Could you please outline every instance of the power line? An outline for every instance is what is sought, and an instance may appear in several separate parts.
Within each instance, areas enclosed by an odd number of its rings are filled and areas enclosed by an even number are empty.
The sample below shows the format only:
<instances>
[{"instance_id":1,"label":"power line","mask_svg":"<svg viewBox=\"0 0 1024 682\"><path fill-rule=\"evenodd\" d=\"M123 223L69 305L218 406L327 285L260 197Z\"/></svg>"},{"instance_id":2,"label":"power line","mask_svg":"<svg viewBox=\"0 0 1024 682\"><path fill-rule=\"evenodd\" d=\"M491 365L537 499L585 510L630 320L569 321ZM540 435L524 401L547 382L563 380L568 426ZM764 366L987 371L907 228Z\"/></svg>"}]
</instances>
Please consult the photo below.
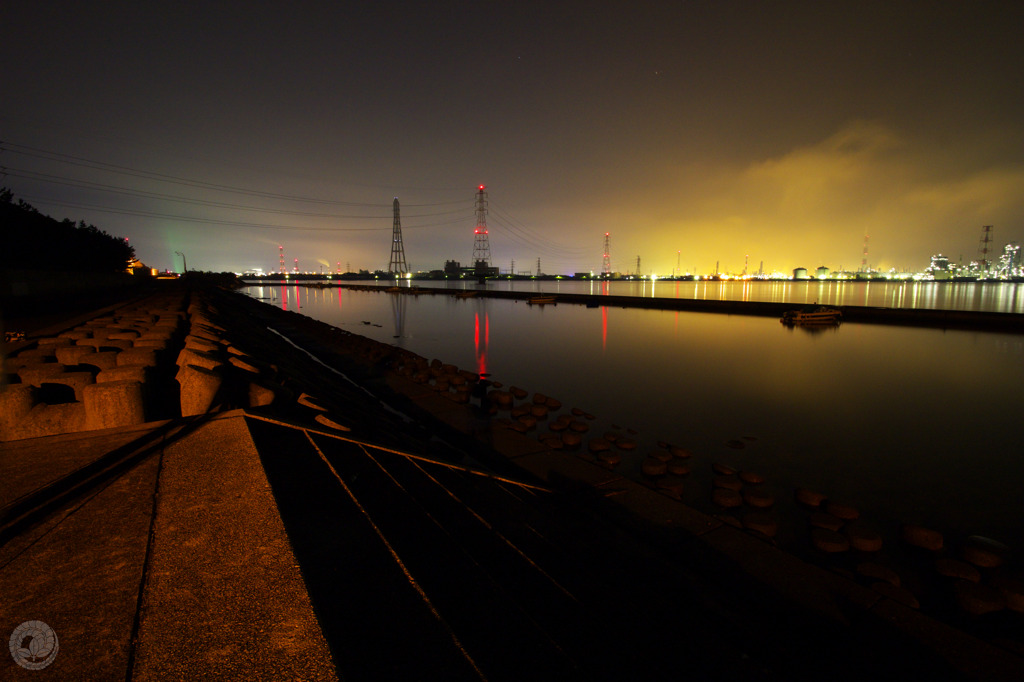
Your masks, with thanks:
<instances>
[{"instance_id":1,"label":"power line","mask_svg":"<svg viewBox=\"0 0 1024 682\"><path fill-rule=\"evenodd\" d=\"M255 190L239 187L206 182L163 173L138 169L50 151L9 142L0 141L0 150L12 153L106 172L186 186L258 197L319 204L365 207L378 207L388 208L389 204L377 203L355 202L308 197ZM413 207L441 206L457 204L463 201L454 201L425 204L408 204Z\"/></svg>"},{"instance_id":2,"label":"power line","mask_svg":"<svg viewBox=\"0 0 1024 682\"><path fill-rule=\"evenodd\" d=\"M375 231L388 229L384 227L367 227L363 228L349 227L313 227L290 225L279 225L175 215L150 211L121 209L74 202L65 202L30 196L21 197L43 205L61 206L67 208L79 208L107 213L173 220L225 226L230 227L244 227L260 229L275 229L289 231L312 231L335 232ZM417 229L458 224L465 224L462 220L409 226L407 229Z\"/></svg>"},{"instance_id":3,"label":"power line","mask_svg":"<svg viewBox=\"0 0 1024 682\"><path fill-rule=\"evenodd\" d=\"M180 196L88 181L14 168L4 168L8 176L85 189L95 189L101 191L129 196L141 197L194 205L241 210L255 212L302 216L347 219L381 219L387 217L383 215L351 215L277 209L191 198ZM406 217L434 217L465 212L468 202L461 202L465 205L460 209L430 213L410 214Z\"/></svg>"}]
</instances>

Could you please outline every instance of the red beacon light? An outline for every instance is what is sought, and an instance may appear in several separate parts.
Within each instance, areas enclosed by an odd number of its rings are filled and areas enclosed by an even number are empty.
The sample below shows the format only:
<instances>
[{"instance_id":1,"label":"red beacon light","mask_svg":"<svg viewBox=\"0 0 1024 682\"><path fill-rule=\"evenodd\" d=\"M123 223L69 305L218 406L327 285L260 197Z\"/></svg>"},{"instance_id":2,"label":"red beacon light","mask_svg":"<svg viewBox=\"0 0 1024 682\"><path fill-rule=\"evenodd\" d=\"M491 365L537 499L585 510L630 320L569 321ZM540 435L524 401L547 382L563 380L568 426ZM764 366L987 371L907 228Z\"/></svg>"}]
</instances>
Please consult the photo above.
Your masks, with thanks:
<instances>
[{"instance_id":1,"label":"red beacon light","mask_svg":"<svg viewBox=\"0 0 1024 682\"><path fill-rule=\"evenodd\" d=\"M481 191L483 191L485 189L485 185L482 184L477 188Z\"/></svg>"}]
</instances>

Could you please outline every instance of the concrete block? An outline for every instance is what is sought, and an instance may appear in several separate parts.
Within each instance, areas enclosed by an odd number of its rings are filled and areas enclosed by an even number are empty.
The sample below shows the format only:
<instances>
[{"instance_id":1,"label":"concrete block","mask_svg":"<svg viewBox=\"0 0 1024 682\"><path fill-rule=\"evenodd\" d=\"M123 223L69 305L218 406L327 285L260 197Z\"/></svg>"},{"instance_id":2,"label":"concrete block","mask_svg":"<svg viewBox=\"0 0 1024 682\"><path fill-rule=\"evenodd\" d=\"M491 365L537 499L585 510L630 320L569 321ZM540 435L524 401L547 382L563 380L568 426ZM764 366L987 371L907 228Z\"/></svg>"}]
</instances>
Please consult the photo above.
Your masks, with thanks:
<instances>
[{"instance_id":1,"label":"concrete block","mask_svg":"<svg viewBox=\"0 0 1024 682\"><path fill-rule=\"evenodd\" d=\"M95 383L94 374L88 371L72 371L54 375L47 378L40 386L41 390L45 393L48 385L61 385L69 387L73 390L75 401L82 401L83 397L83 391L85 386ZM53 402L50 399L45 402Z\"/></svg>"},{"instance_id":2,"label":"concrete block","mask_svg":"<svg viewBox=\"0 0 1024 682\"><path fill-rule=\"evenodd\" d=\"M207 413L214 404L223 382L223 378L220 372L214 369L196 365L186 364L179 368L176 379L180 387L180 400L182 416L191 416Z\"/></svg>"},{"instance_id":3,"label":"concrete block","mask_svg":"<svg viewBox=\"0 0 1024 682\"><path fill-rule=\"evenodd\" d=\"M138 381L124 380L99 383L84 387L83 402L85 406L86 428L90 430L134 425L145 422L145 414L142 383Z\"/></svg>"},{"instance_id":4,"label":"concrete block","mask_svg":"<svg viewBox=\"0 0 1024 682\"><path fill-rule=\"evenodd\" d=\"M229 359L229 363L233 366L244 371L255 374L259 374L260 371L258 367L235 356L231 356Z\"/></svg>"},{"instance_id":5,"label":"concrete block","mask_svg":"<svg viewBox=\"0 0 1024 682\"><path fill-rule=\"evenodd\" d=\"M200 337L193 334L189 334L184 341L185 348L202 351L213 352L219 350L220 345L215 341Z\"/></svg>"},{"instance_id":6,"label":"concrete block","mask_svg":"<svg viewBox=\"0 0 1024 682\"><path fill-rule=\"evenodd\" d=\"M73 340L65 337L46 337L38 340L39 347L44 347L44 346L57 348L58 347L69 346L73 345Z\"/></svg>"},{"instance_id":7,"label":"concrete block","mask_svg":"<svg viewBox=\"0 0 1024 682\"><path fill-rule=\"evenodd\" d=\"M55 361L55 349L52 347L40 347L22 350L17 355L18 358L28 361L34 361L51 362Z\"/></svg>"},{"instance_id":8,"label":"concrete block","mask_svg":"<svg viewBox=\"0 0 1024 682\"><path fill-rule=\"evenodd\" d=\"M189 365L206 368L211 370L219 367L224 363L215 355L208 352L186 348L182 349L177 358L176 363L180 368Z\"/></svg>"},{"instance_id":9,"label":"concrete block","mask_svg":"<svg viewBox=\"0 0 1024 682\"><path fill-rule=\"evenodd\" d=\"M129 324L132 326L147 326L152 324L159 318L150 312L142 311L136 311L120 316L119 321L123 324Z\"/></svg>"},{"instance_id":10,"label":"concrete block","mask_svg":"<svg viewBox=\"0 0 1024 682\"><path fill-rule=\"evenodd\" d=\"M86 429L86 417L83 404L75 402L55 405L37 404L20 424L20 438L30 438L77 432Z\"/></svg>"},{"instance_id":11,"label":"concrete block","mask_svg":"<svg viewBox=\"0 0 1024 682\"><path fill-rule=\"evenodd\" d=\"M121 351L102 351L86 355L80 361L79 365L88 365L94 367L99 371L110 369L117 366L117 357Z\"/></svg>"},{"instance_id":12,"label":"concrete block","mask_svg":"<svg viewBox=\"0 0 1024 682\"><path fill-rule=\"evenodd\" d=\"M125 381L123 380L136 381L145 384L150 381L153 369L149 366L138 364L140 365L120 365L116 367L102 371L95 376L95 383L104 383L114 381Z\"/></svg>"},{"instance_id":13,"label":"concrete block","mask_svg":"<svg viewBox=\"0 0 1024 682\"><path fill-rule=\"evenodd\" d=\"M133 340L108 338L101 340L97 340L97 350L100 352L112 350L124 350L133 346Z\"/></svg>"},{"instance_id":14,"label":"concrete block","mask_svg":"<svg viewBox=\"0 0 1024 682\"><path fill-rule=\"evenodd\" d=\"M83 345L70 345L56 349L56 357L58 362L62 364L71 366L80 364L87 361L88 356L96 353L95 347Z\"/></svg>"},{"instance_id":15,"label":"concrete block","mask_svg":"<svg viewBox=\"0 0 1024 682\"><path fill-rule=\"evenodd\" d=\"M193 324L190 328L188 338L192 338L199 339L214 343L219 343L222 337L220 333L211 329L204 325Z\"/></svg>"},{"instance_id":16,"label":"concrete block","mask_svg":"<svg viewBox=\"0 0 1024 682\"><path fill-rule=\"evenodd\" d=\"M147 339L171 340L176 334L175 330L169 327L165 328L160 326L156 326L146 331L143 331L138 338L138 340Z\"/></svg>"},{"instance_id":17,"label":"concrete block","mask_svg":"<svg viewBox=\"0 0 1024 682\"><path fill-rule=\"evenodd\" d=\"M25 356L19 356L10 357L4 358L3 367L5 372L16 373L22 368L29 368L44 365L52 365L60 363L48 362L44 359Z\"/></svg>"},{"instance_id":18,"label":"concrete block","mask_svg":"<svg viewBox=\"0 0 1024 682\"><path fill-rule=\"evenodd\" d=\"M165 350L170 344L170 340L165 338L146 338L147 334L134 341L133 346L135 348L149 348L157 350Z\"/></svg>"},{"instance_id":19,"label":"concrete block","mask_svg":"<svg viewBox=\"0 0 1024 682\"><path fill-rule=\"evenodd\" d=\"M116 360L117 367L124 366L142 365L156 368L158 364L158 351L153 348L137 347L135 348L127 349L118 354Z\"/></svg>"},{"instance_id":20,"label":"concrete block","mask_svg":"<svg viewBox=\"0 0 1024 682\"><path fill-rule=\"evenodd\" d=\"M173 335L179 332L183 326L183 321L180 317L174 316L166 317L162 316L151 328L151 332L156 333L169 333Z\"/></svg>"},{"instance_id":21,"label":"concrete block","mask_svg":"<svg viewBox=\"0 0 1024 682\"><path fill-rule=\"evenodd\" d=\"M16 371L21 379L22 383L39 386L50 377L63 373L66 369L63 365L56 363L40 363L22 367Z\"/></svg>"},{"instance_id":22,"label":"concrete block","mask_svg":"<svg viewBox=\"0 0 1024 682\"><path fill-rule=\"evenodd\" d=\"M37 388L28 384L11 384L0 392L0 441L15 440L20 432L21 424L37 402L36 398Z\"/></svg>"},{"instance_id":23,"label":"concrete block","mask_svg":"<svg viewBox=\"0 0 1024 682\"><path fill-rule=\"evenodd\" d=\"M248 389L248 407L259 407L269 405L273 403L276 396L275 392L272 388L257 382L250 382Z\"/></svg>"}]
</instances>

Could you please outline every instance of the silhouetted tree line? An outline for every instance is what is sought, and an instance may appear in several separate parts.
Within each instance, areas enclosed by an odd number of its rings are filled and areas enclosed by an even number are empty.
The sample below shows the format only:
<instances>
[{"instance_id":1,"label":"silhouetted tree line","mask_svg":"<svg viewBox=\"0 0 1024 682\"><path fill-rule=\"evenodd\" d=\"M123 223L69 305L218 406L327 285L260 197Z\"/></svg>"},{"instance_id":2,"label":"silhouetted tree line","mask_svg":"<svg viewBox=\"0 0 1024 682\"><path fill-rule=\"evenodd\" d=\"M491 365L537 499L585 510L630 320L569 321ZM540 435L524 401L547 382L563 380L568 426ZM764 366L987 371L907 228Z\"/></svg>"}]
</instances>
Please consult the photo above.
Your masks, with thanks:
<instances>
[{"instance_id":1,"label":"silhouetted tree line","mask_svg":"<svg viewBox=\"0 0 1024 682\"><path fill-rule=\"evenodd\" d=\"M0 267L12 269L90 272L123 272L134 257L134 249L122 238L112 236L93 225L66 219L59 221L43 214L22 199L15 201L9 189L3 187L0 191L0 231L3 235L0 250Z\"/></svg>"}]
</instances>

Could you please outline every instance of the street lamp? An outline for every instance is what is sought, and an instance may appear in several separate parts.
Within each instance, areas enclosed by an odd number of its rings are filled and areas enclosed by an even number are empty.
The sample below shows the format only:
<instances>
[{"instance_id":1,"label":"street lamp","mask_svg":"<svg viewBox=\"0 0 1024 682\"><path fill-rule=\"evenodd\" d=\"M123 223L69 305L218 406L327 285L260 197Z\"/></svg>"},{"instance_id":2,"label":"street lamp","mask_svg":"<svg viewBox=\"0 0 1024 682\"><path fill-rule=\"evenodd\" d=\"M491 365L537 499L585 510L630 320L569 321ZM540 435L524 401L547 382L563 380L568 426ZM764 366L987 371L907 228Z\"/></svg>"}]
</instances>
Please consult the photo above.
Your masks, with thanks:
<instances>
[{"instance_id":1,"label":"street lamp","mask_svg":"<svg viewBox=\"0 0 1024 682\"><path fill-rule=\"evenodd\" d=\"M175 251L176 255L181 256L183 260L183 263L184 273L187 273L187 261L184 253L183 253L179 251Z\"/></svg>"}]
</instances>

